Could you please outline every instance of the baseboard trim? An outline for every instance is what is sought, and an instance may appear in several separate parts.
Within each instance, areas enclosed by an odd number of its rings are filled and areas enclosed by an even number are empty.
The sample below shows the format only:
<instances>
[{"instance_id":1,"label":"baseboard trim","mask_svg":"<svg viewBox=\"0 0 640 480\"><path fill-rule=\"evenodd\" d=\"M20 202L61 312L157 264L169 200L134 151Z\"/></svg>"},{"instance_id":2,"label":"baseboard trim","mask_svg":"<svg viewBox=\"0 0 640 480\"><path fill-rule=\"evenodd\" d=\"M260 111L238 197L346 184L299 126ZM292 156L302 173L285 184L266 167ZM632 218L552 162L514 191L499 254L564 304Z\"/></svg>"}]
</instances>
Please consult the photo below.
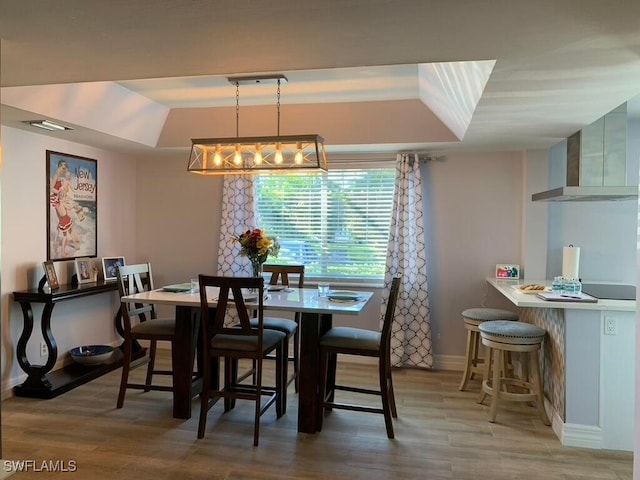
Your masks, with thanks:
<instances>
[{"instance_id":1,"label":"baseboard trim","mask_svg":"<svg viewBox=\"0 0 640 480\"><path fill-rule=\"evenodd\" d=\"M463 372L466 362L466 356L448 355L434 355L434 369L441 370L447 370Z\"/></svg>"},{"instance_id":2,"label":"baseboard trim","mask_svg":"<svg viewBox=\"0 0 640 480\"><path fill-rule=\"evenodd\" d=\"M465 356L435 355L433 368L437 370L449 370L462 372L465 364ZM344 355L344 361L356 364L377 365L377 358L360 356Z\"/></svg>"},{"instance_id":3,"label":"baseboard trim","mask_svg":"<svg viewBox=\"0 0 640 480\"><path fill-rule=\"evenodd\" d=\"M568 424L566 423L562 425L562 432L559 437L563 446L593 449L602 449L603 441L603 436L601 428L595 426L591 426L578 424Z\"/></svg>"},{"instance_id":4,"label":"baseboard trim","mask_svg":"<svg viewBox=\"0 0 640 480\"><path fill-rule=\"evenodd\" d=\"M558 413L553 408L545 397L545 408L549 417L552 422L552 429L560 441L563 446L592 449L603 449L603 434L600 427L586 425L565 423ZM549 415L550 411L553 414Z\"/></svg>"}]
</instances>

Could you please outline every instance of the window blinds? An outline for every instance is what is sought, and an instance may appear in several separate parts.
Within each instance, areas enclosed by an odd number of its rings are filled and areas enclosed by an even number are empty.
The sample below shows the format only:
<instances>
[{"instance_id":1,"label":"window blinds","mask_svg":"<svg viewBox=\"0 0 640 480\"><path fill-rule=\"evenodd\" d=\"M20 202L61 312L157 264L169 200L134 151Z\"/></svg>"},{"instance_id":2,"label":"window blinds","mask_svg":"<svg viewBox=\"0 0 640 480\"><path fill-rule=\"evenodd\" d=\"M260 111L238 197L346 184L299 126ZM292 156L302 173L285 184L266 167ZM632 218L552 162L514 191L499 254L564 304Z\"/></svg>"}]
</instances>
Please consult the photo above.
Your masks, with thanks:
<instances>
[{"instance_id":1,"label":"window blinds","mask_svg":"<svg viewBox=\"0 0 640 480\"><path fill-rule=\"evenodd\" d=\"M394 193L395 169L350 169L334 170L322 175L258 175L255 182L258 226L279 239L281 246L280 256L269 260L274 263L305 264L306 276L326 278L355 278L378 279L383 278L388 242L390 222Z\"/></svg>"}]
</instances>

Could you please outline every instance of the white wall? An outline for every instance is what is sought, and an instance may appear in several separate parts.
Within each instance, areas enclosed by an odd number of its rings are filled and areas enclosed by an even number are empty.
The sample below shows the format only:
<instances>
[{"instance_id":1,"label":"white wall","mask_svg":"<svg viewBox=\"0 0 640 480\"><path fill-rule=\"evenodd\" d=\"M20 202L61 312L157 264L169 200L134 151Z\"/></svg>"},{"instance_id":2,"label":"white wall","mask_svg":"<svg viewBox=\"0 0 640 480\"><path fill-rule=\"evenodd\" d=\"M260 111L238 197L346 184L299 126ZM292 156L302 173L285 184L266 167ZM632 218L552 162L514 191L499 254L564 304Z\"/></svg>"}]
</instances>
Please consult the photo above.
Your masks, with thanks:
<instances>
[{"instance_id":1,"label":"white wall","mask_svg":"<svg viewBox=\"0 0 640 480\"><path fill-rule=\"evenodd\" d=\"M428 256L428 282L435 355L463 356L466 335L460 313L465 309L479 306L486 300L487 306L512 309L508 302L488 289L485 280L486 276L494 276L496 263L513 263L522 265L521 250L521 230L522 152L455 153L446 153L444 160L428 162L423 168L423 174Z\"/></svg>"},{"instance_id":2,"label":"white wall","mask_svg":"<svg viewBox=\"0 0 640 480\"><path fill-rule=\"evenodd\" d=\"M21 332L23 323L21 310L12 297L12 292L35 287L41 273L41 262L46 260L46 211L48 203L46 188L46 149L97 159L98 180L98 260L103 256L124 255L128 262L135 260L136 244L135 206L136 202L136 176L135 161L117 154L53 138L2 126L3 163L2 188L2 282L1 286L3 334L2 380L5 389L22 381L24 374L16 362L15 346ZM114 292L56 304L52 317L52 328L58 347L60 360L66 356L69 349L79 345L112 343L118 340L113 320L118 307L117 296ZM41 339L39 319L43 307L38 306L33 310L36 318L32 340L26 349L30 363L39 364L45 363L38 353ZM61 282L68 282L73 271L73 262L56 262L56 269Z\"/></svg>"},{"instance_id":3,"label":"white wall","mask_svg":"<svg viewBox=\"0 0 640 480\"><path fill-rule=\"evenodd\" d=\"M524 266L523 270L524 278L531 281L537 281L549 278L547 274L547 247L548 225L548 208L546 202L531 202L531 195L546 189L548 176L548 163L549 152L546 150L526 151L524 163L523 180L524 187L522 193L523 214L522 221L523 239L521 247Z\"/></svg>"},{"instance_id":4,"label":"white wall","mask_svg":"<svg viewBox=\"0 0 640 480\"><path fill-rule=\"evenodd\" d=\"M137 184L138 200L136 205L138 222L138 235L137 248L141 261L152 261L155 281L159 285L184 282L196 277L200 273L216 275L222 195L222 177L193 175L186 171L188 154L176 154L152 159L138 160L137 171ZM159 309L160 315L169 315L170 311L166 308Z\"/></svg>"}]
</instances>

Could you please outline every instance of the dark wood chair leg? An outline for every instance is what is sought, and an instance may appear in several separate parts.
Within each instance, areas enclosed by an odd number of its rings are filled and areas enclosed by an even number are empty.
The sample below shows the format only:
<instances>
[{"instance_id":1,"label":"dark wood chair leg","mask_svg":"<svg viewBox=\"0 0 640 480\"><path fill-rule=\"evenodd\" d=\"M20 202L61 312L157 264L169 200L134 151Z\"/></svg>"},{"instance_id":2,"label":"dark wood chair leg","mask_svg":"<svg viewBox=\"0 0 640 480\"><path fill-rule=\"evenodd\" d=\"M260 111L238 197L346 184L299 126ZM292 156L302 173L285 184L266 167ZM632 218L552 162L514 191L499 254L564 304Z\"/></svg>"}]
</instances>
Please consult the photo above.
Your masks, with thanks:
<instances>
[{"instance_id":1,"label":"dark wood chair leg","mask_svg":"<svg viewBox=\"0 0 640 480\"><path fill-rule=\"evenodd\" d=\"M294 353L294 358L293 365L295 377L294 380L295 393L299 393L299 347L300 342L299 335L299 323L298 328L295 333L293 339L294 343L293 347Z\"/></svg>"},{"instance_id":2,"label":"dark wood chair leg","mask_svg":"<svg viewBox=\"0 0 640 480\"><path fill-rule=\"evenodd\" d=\"M276 357L276 390L277 394L276 399L276 414L277 418L281 418L284 413L286 413L286 397L287 381L288 343L285 339L277 349L275 353Z\"/></svg>"},{"instance_id":3,"label":"dark wood chair leg","mask_svg":"<svg viewBox=\"0 0 640 480\"><path fill-rule=\"evenodd\" d=\"M212 360L205 358L202 363L202 371L203 375L202 382L202 391L200 397L200 413L197 437L199 438L203 438L205 433L209 399L209 392L211 388L211 366Z\"/></svg>"},{"instance_id":4,"label":"dark wood chair leg","mask_svg":"<svg viewBox=\"0 0 640 480\"><path fill-rule=\"evenodd\" d=\"M123 346L123 362L122 373L121 377L120 388L117 401L117 408L122 408L124 402L128 381L131 365L132 352L132 348L131 339L125 339Z\"/></svg>"},{"instance_id":5,"label":"dark wood chair leg","mask_svg":"<svg viewBox=\"0 0 640 480\"><path fill-rule=\"evenodd\" d=\"M281 398L282 402L282 415L286 414L287 408L287 399L288 377L288 347L283 351L282 368L282 394Z\"/></svg>"},{"instance_id":6,"label":"dark wood chair leg","mask_svg":"<svg viewBox=\"0 0 640 480\"><path fill-rule=\"evenodd\" d=\"M330 402L334 402L335 398L336 373L337 369L337 353L328 352L327 359L327 363L326 380L325 399ZM332 411L332 407L328 406L324 408L327 411Z\"/></svg>"},{"instance_id":7,"label":"dark wood chair leg","mask_svg":"<svg viewBox=\"0 0 640 480\"><path fill-rule=\"evenodd\" d=\"M256 364L256 399L255 403L254 426L254 440L253 445L258 447L259 439L259 435L260 421L262 400L261 395L263 370L262 372L262 361L257 359ZM276 404L276 409L278 406Z\"/></svg>"},{"instance_id":8,"label":"dark wood chair leg","mask_svg":"<svg viewBox=\"0 0 640 480\"><path fill-rule=\"evenodd\" d=\"M382 404L387 435L390 439L394 438L394 434L391 410L391 401L389 397L388 380L388 371L386 363L382 359L379 363L379 375L380 391L382 399Z\"/></svg>"},{"instance_id":9,"label":"dark wood chair leg","mask_svg":"<svg viewBox=\"0 0 640 480\"><path fill-rule=\"evenodd\" d=\"M392 370L389 364L387 362L386 366L387 374L387 387L390 403L391 413L394 418L398 418L395 400L395 395L393 385Z\"/></svg>"},{"instance_id":10,"label":"dark wood chair leg","mask_svg":"<svg viewBox=\"0 0 640 480\"><path fill-rule=\"evenodd\" d=\"M148 393L151 389L149 388L152 384L152 380L155 366L155 361L156 355L157 343L154 339L150 341L149 356L149 360L148 360L146 376L145 381L145 385L148 387L143 390Z\"/></svg>"},{"instance_id":11,"label":"dark wood chair leg","mask_svg":"<svg viewBox=\"0 0 640 480\"><path fill-rule=\"evenodd\" d=\"M230 386L235 380L233 364L237 361L229 357L225 357L225 363L224 370L225 368L224 383L224 389L228 391ZM233 401L230 397L224 396L224 411L227 412L231 410L235 405Z\"/></svg>"}]
</instances>

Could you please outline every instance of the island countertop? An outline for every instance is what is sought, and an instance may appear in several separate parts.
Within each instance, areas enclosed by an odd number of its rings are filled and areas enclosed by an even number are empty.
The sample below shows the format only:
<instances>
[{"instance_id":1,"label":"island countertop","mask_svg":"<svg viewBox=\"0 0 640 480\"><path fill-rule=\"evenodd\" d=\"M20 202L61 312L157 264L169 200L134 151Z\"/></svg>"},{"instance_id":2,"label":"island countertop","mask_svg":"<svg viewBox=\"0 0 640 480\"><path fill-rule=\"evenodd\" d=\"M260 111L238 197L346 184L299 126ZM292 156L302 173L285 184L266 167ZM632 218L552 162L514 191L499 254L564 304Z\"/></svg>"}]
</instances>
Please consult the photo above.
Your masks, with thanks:
<instances>
[{"instance_id":1,"label":"island countertop","mask_svg":"<svg viewBox=\"0 0 640 480\"><path fill-rule=\"evenodd\" d=\"M551 281L545 280L506 280L487 277L486 282L491 285L515 305L519 307L554 308L590 310L629 311L636 311L636 301L624 300L598 299L598 303L565 302L547 301L539 297L535 294L528 293L524 293L518 290L518 286L532 283L550 286Z\"/></svg>"}]
</instances>

